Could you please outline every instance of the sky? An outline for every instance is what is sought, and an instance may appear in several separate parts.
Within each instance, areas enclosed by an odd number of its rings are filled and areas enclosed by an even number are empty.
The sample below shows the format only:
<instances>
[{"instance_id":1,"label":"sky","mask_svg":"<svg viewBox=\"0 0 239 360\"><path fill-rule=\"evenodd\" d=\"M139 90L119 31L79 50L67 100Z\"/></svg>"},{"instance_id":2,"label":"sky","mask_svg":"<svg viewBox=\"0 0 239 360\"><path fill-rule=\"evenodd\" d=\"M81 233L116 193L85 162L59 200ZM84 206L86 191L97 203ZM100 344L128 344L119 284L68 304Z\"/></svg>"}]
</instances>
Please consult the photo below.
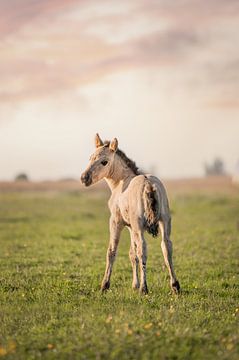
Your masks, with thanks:
<instances>
[{"instance_id":1,"label":"sky","mask_svg":"<svg viewBox=\"0 0 239 360\"><path fill-rule=\"evenodd\" d=\"M0 180L12 180L19 172L26 172L32 180L57 179L71 177L79 178L86 166L90 155L94 150L94 136L97 131L103 139L118 138L120 148L142 168L164 178L196 177L204 175L204 163L212 163L216 156L222 158L229 173L233 173L239 157L239 2L235 0L131 0L101 0L0 0Z\"/></svg>"}]
</instances>

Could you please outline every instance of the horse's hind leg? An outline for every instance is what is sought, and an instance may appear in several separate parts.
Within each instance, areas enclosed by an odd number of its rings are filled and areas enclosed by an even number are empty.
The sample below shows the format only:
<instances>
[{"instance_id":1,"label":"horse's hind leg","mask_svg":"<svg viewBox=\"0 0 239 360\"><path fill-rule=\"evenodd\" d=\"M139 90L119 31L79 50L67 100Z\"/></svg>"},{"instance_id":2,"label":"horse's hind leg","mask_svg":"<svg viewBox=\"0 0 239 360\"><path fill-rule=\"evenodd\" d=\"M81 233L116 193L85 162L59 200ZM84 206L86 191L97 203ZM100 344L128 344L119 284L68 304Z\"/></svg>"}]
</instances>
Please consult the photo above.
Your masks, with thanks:
<instances>
[{"instance_id":1,"label":"horse's hind leg","mask_svg":"<svg viewBox=\"0 0 239 360\"><path fill-rule=\"evenodd\" d=\"M131 237L131 244L129 252L129 257L131 262L133 274L132 288L134 289L138 289L139 287L138 270L138 265L139 261L137 255L136 249L136 245L130 229L129 229Z\"/></svg>"},{"instance_id":2,"label":"horse's hind leg","mask_svg":"<svg viewBox=\"0 0 239 360\"><path fill-rule=\"evenodd\" d=\"M132 237L137 249L137 255L139 263L140 271L140 292L143 294L147 294L148 292L146 277L146 272L147 252L147 247L146 242L143 235L143 232L140 230L136 231L132 231Z\"/></svg>"},{"instance_id":3,"label":"horse's hind leg","mask_svg":"<svg viewBox=\"0 0 239 360\"><path fill-rule=\"evenodd\" d=\"M179 293L180 291L180 286L179 282L176 277L176 275L174 271L172 257L172 251L173 251L172 247L172 243L170 239L171 225L171 221L172 220L169 219L162 221L159 222L162 238L161 246L164 258L165 263L168 269L170 277L170 284L172 289L175 293Z\"/></svg>"}]
</instances>

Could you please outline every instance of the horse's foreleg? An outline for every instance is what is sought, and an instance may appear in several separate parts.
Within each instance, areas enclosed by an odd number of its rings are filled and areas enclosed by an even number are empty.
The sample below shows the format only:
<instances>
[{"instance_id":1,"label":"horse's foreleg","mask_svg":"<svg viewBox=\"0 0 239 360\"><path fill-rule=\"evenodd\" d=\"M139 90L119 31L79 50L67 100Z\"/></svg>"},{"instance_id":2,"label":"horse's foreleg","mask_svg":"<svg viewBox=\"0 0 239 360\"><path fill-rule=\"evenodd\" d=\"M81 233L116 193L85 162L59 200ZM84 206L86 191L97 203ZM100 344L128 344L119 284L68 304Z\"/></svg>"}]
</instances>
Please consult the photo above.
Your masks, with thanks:
<instances>
[{"instance_id":1,"label":"horse's foreleg","mask_svg":"<svg viewBox=\"0 0 239 360\"><path fill-rule=\"evenodd\" d=\"M146 242L144 238L143 234L140 230L139 232L132 232L132 235L137 248L137 255L139 263L140 269L140 292L147 295L148 291L146 277L146 272L147 252L147 247Z\"/></svg>"},{"instance_id":2,"label":"horse's foreleg","mask_svg":"<svg viewBox=\"0 0 239 360\"><path fill-rule=\"evenodd\" d=\"M166 222L159 222L162 238L161 246L164 258L165 263L168 269L170 277L170 284L172 289L175 293L179 293L180 289L180 285L176 277L174 270L172 258L172 251L173 253L172 243L170 239L170 225L169 223L165 221Z\"/></svg>"},{"instance_id":3,"label":"horse's foreleg","mask_svg":"<svg viewBox=\"0 0 239 360\"><path fill-rule=\"evenodd\" d=\"M138 289L139 287L138 270L138 264L139 262L136 251L136 245L134 242L134 240L132 234L131 235L131 244L129 252L129 257L131 262L133 274L132 288L134 289Z\"/></svg>"},{"instance_id":4,"label":"horse's foreleg","mask_svg":"<svg viewBox=\"0 0 239 360\"><path fill-rule=\"evenodd\" d=\"M122 228L122 224L117 222L114 218L110 218L110 239L106 257L106 267L104 277L102 281L101 288L102 291L108 290L110 287L110 279L112 271L114 261L115 261L116 254Z\"/></svg>"}]
</instances>

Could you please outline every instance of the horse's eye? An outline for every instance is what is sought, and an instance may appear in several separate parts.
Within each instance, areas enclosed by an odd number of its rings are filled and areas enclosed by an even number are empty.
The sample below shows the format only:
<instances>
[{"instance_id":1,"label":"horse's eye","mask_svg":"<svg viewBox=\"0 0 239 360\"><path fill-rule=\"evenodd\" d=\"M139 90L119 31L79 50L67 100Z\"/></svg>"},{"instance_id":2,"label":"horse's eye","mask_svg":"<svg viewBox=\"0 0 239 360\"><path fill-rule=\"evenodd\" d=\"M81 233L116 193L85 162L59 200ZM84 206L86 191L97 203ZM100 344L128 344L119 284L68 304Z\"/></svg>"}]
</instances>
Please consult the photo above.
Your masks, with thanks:
<instances>
[{"instance_id":1,"label":"horse's eye","mask_svg":"<svg viewBox=\"0 0 239 360\"><path fill-rule=\"evenodd\" d=\"M109 161L104 160L100 163L104 166L106 166L108 162Z\"/></svg>"}]
</instances>

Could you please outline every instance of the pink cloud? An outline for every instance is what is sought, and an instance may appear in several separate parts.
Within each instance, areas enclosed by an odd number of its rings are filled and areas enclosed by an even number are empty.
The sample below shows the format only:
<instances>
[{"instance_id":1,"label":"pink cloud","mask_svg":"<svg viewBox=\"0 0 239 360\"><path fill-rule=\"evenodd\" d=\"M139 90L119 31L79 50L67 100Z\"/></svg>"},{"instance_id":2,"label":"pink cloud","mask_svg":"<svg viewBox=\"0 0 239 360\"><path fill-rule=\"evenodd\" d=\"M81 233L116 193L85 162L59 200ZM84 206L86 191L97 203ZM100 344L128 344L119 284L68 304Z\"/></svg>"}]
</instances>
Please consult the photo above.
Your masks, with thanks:
<instances>
[{"instance_id":1,"label":"pink cloud","mask_svg":"<svg viewBox=\"0 0 239 360\"><path fill-rule=\"evenodd\" d=\"M159 2L142 0L136 1L127 14L108 12L102 14L92 13L73 20L67 17L69 10L81 13L81 9L86 9L89 3L93 8L97 1L57 0L28 0L20 1L14 0L10 2L1 2L0 7L2 18L0 25L0 38L2 42L0 73L2 81L0 85L0 101L5 102L20 101L32 98L48 96L50 94L77 88L85 84L96 81L106 75L121 71L126 71L141 67L154 67L170 66L174 68L182 65L182 71L187 71L187 64L194 61L192 57L208 48L213 40L207 35L211 24L225 18L239 19L239 6L237 2L230 0L213 0L207 3L198 0L171 2ZM127 26L140 17L147 18L156 23L166 18L168 22L167 27L161 30L137 34L127 40ZM113 43L108 40L107 33L112 36L112 28L126 33L124 41ZM211 76L207 69L208 64L206 63L198 70L209 85L211 81ZM105 25L105 33L97 35L97 26ZM88 31L93 25L96 30L94 34ZM212 62L220 63L220 58L215 60L212 53ZM231 57L236 57L239 51L235 50ZM220 83L224 84L227 80L221 78ZM108 1L109 10L113 3ZM233 72L237 71L236 67Z\"/></svg>"},{"instance_id":2,"label":"pink cloud","mask_svg":"<svg viewBox=\"0 0 239 360\"><path fill-rule=\"evenodd\" d=\"M85 1L73 0L40 0L42 1L34 0L12 0L10 1L1 1L0 4L1 21L0 24L0 35L2 38L19 30L23 26L28 23L34 22L37 18L43 18L49 15L54 16L58 13L66 10L70 7L77 3L82 3Z\"/></svg>"}]
</instances>

